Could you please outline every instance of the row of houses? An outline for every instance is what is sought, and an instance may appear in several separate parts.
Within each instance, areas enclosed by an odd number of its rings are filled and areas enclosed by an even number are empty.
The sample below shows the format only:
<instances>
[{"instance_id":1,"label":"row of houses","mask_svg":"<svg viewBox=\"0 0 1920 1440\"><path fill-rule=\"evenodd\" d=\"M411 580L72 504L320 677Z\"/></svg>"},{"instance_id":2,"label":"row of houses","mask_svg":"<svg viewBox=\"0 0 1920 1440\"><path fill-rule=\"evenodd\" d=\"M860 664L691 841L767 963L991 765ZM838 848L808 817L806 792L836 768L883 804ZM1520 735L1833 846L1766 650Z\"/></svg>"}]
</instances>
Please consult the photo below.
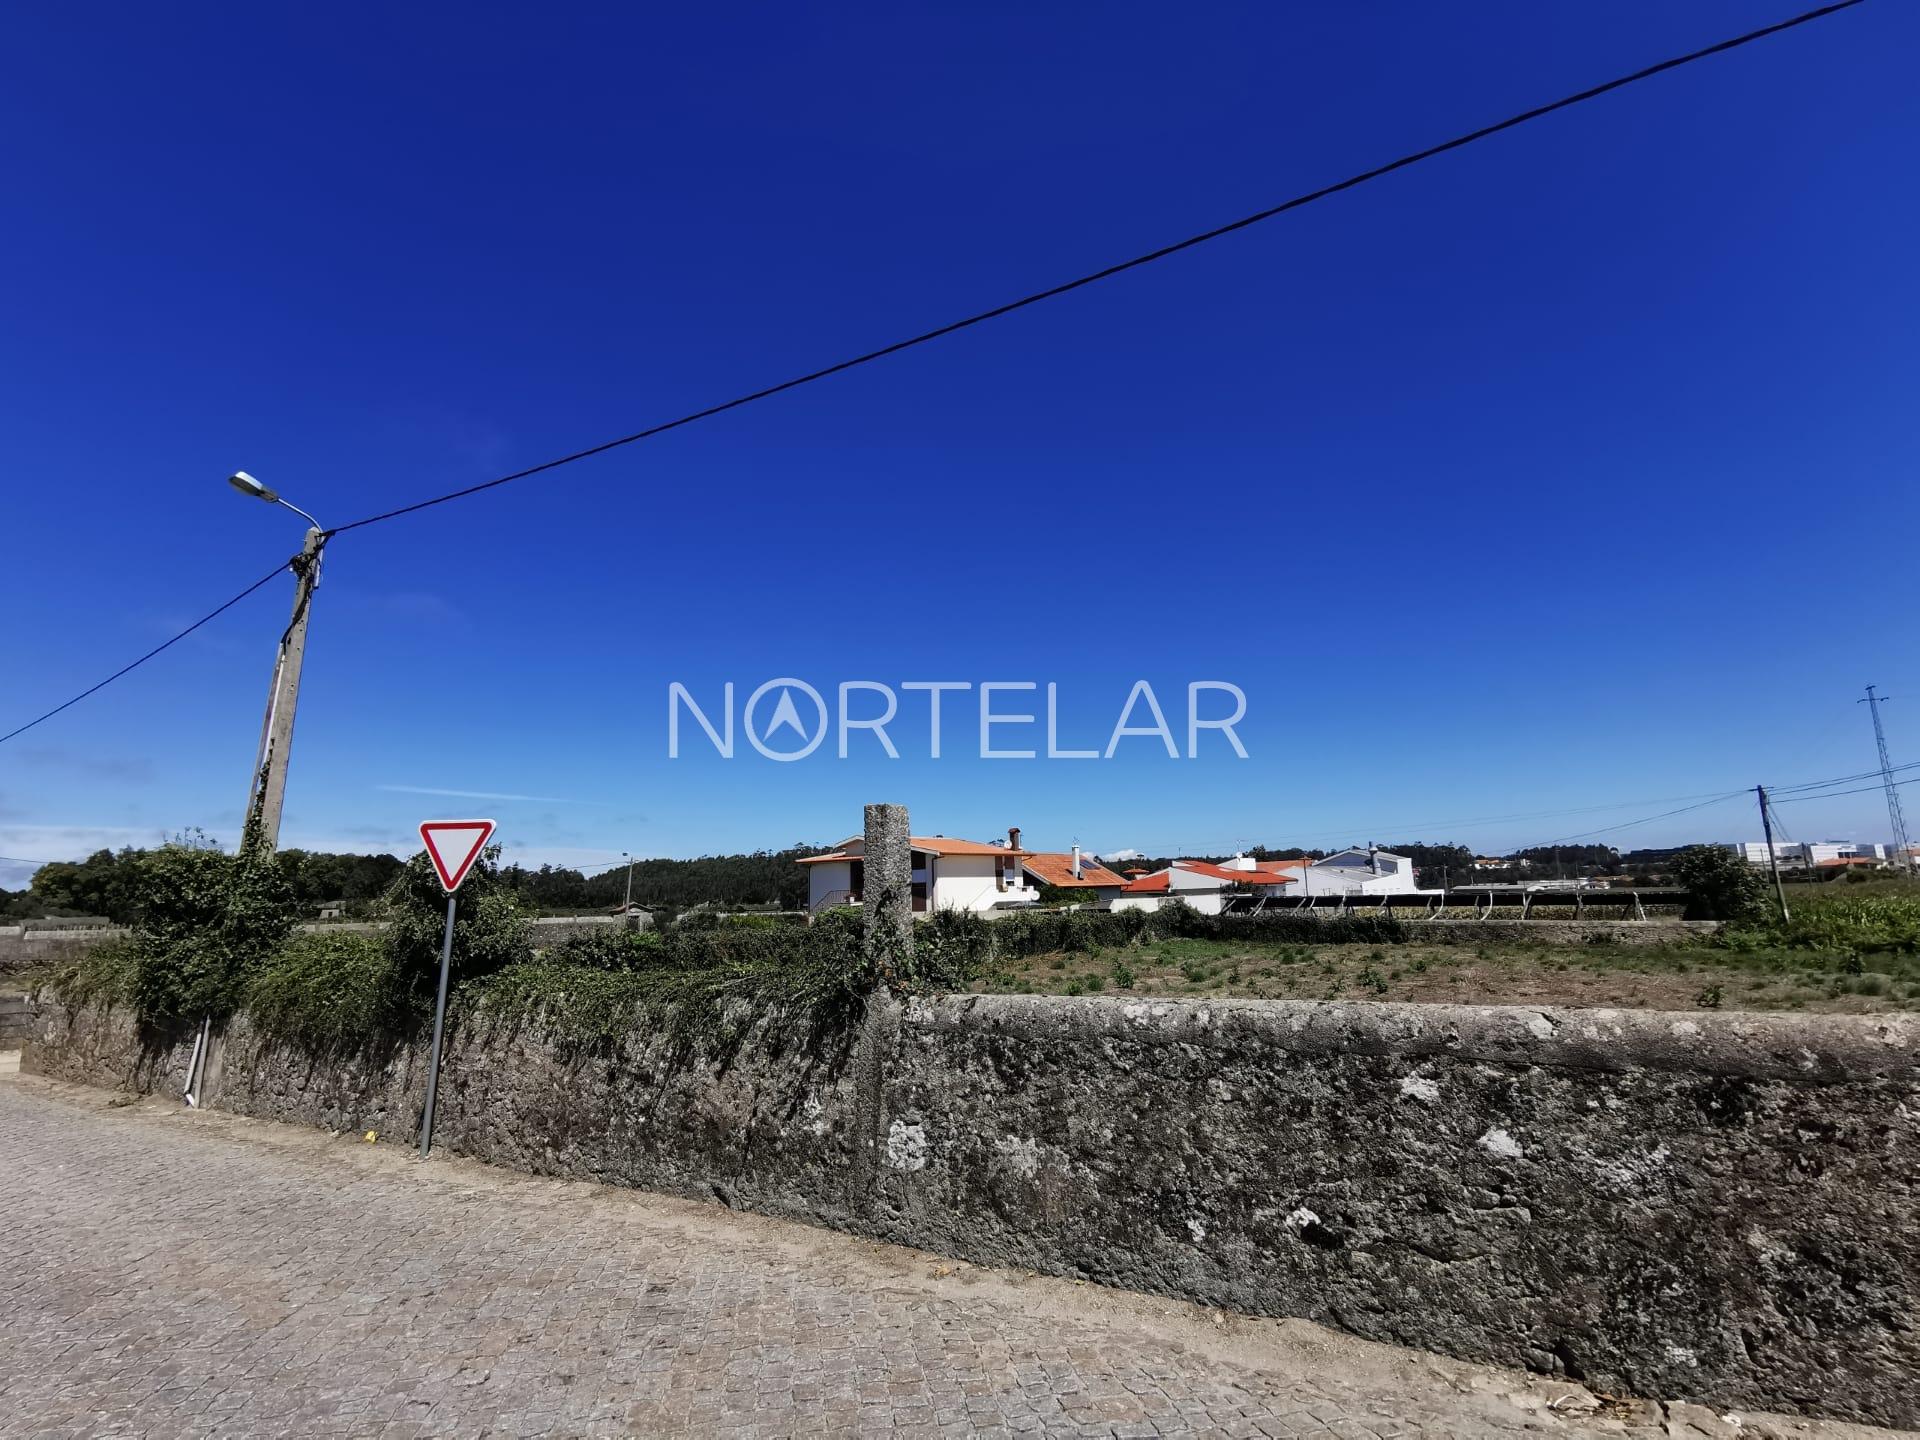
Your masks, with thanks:
<instances>
[{"instance_id":1,"label":"row of houses","mask_svg":"<svg viewBox=\"0 0 1920 1440\"><path fill-rule=\"evenodd\" d=\"M1419 893L1412 862L1405 856L1375 849L1350 849L1316 860L1257 861L1243 854L1220 863L1184 858L1152 872L1140 866L1117 872L1077 846L1063 853L1025 849L1019 827L1013 827L1004 840L982 842L937 835L910 838L912 910L916 913L950 910L989 912L1038 904L1044 889L1067 892L1084 903L1116 910L1154 910L1176 900L1208 914L1270 900L1333 896ZM862 902L865 887L864 838L852 836L826 853L798 861L809 871L809 912Z\"/></svg>"}]
</instances>

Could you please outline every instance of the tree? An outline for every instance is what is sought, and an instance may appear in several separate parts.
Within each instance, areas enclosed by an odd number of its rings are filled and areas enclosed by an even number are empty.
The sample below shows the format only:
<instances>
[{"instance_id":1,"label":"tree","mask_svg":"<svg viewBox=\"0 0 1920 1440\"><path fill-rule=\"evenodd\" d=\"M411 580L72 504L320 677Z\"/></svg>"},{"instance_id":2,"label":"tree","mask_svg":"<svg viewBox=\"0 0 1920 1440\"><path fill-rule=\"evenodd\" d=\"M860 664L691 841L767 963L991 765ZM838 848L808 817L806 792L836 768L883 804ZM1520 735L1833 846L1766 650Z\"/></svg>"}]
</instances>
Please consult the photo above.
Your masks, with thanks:
<instances>
[{"instance_id":1,"label":"tree","mask_svg":"<svg viewBox=\"0 0 1920 1440\"><path fill-rule=\"evenodd\" d=\"M125 847L117 853L109 850L96 851L83 862L58 862L40 867L30 880L30 892L37 909L47 914L104 916L122 924L131 921L136 910L139 886L137 874L144 852Z\"/></svg>"},{"instance_id":2,"label":"tree","mask_svg":"<svg viewBox=\"0 0 1920 1440\"><path fill-rule=\"evenodd\" d=\"M1673 861L1673 876L1690 893L1685 918L1729 921L1752 920L1765 914L1767 900L1766 880L1742 856L1722 846L1698 845L1683 850Z\"/></svg>"}]
</instances>

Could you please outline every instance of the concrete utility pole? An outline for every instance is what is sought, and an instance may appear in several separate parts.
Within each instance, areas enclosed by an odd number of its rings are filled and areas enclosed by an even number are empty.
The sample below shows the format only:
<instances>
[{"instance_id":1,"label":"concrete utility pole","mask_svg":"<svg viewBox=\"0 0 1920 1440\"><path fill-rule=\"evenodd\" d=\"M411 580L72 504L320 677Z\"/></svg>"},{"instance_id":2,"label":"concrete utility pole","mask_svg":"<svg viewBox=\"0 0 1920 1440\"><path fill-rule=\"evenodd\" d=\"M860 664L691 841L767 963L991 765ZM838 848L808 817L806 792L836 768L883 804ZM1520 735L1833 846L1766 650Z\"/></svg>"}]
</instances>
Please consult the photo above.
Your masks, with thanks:
<instances>
[{"instance_id":1,"label":"concrete utility pole","mask_svg":"<svg viewBox=\"0 0 1920 1440\"><path fill-rule=\"evenodd\" d=\"M623 915L630 911L632 902L631 898L633 867L634 861L632 856L627 852L622 852L627 861L626 886L625 900L623 904Z\"/></svg>"},{"instance_id":2,"label":"concrete utility pole","mask_svg":"<svg viewBox=\"0 0 1920 1440\"><path fill-rule=\"evenodd\" d=\"M277 848L312 598L319 581L321 555L327 538L319 522L244 472L237 472L228 482L241 492L287 508L310 522L302 551L289 563L298 580L290 621L280 640L249 791L242 847L270 852Z\"/></svg>"},{"instance_id":3,"label":"concrete utility pole","mask_svg":"<svg viewBox=\"0 0 1920 1440\"><path fill-rule=\"evenodd\" d=\"M1902 811L1879 712L1879 705L1892 697L1877 697L1875 685L1867 685L1865 699L1855 702L1868 704L1871 712L1880 768L1896 853L1901 869L1911 876L1914 870L1914 861L1909 852L1909 844Z\"/></svg>"},{"instance_id":4,"label":"concrete utility pole","mask_svg":"<svg viewBox=\"0 0 1920 1440\"><path fill-rule=\"evenodd\" d=\"M1770 870L1781 920L1785 923L1790 917L1776 855L1767 797L1763 786L1755 786Z\"/></svg>"},{"instance_id":5,"label":"concrete utility pole","mask_svg":"<svg viewBox=\"0 0 1920 1440\"><path fill-rule=\"evenodd\" d=\"M240 493L288 508L310 523L302 551L288 563L297 578L292 617L279 644L250 786L240 847L241 853L271 853L277 845L312 595L318 583L321 553L327 537L318 521L242 470L229 477L228 483ZM205 1017L190 1060L183 1094L188 1107L197 1107L213 1043L209 1017Z\"/></svg>"},{"instance_id":6,"label":"concrete utility pole","mask_svg":"<svg viewBox=\"0 0 1920 1440\"><path fill-rule=\"evenodd\" d=\"M302 552L291 563L298 580L290 622L280 642L266 707L250 792L243 846L270 852L277 848L312 598L318 582L321 550L326 540L318 527L309 530Z\"/></svg>"}]
</instances>

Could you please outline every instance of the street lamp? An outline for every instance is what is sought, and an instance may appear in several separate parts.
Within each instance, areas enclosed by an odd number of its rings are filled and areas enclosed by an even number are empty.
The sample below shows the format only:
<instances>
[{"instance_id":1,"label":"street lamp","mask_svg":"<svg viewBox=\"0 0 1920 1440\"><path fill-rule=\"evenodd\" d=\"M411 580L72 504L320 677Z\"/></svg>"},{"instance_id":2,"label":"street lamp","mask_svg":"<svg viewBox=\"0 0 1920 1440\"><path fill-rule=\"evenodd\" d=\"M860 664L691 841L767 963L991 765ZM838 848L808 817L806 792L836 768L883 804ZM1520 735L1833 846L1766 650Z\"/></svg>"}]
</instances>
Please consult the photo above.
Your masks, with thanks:
<instances>
[{"instance_id":1,"label":"street lamp","mask_svg":"<svg viewBox=\"0 0 1920 1440\"><path fill-rule=\"evenodd\" d=\"M243 470L228 476L228 482L237 492L286 508L309 522L302 552L289 563L297 578L292 618L279 643L254 770L251 778L242 844L244 850L258 847L270 851L277 845L312 595L318 584L321 552L327 538L319 521Z\"/></svg>"},{"instance_id":2,"label":"street lamp","mask_svg":"<svg viewBox=\"0 0 1920 1440\"><path fill-rule=\"evenodd\" d=\"M287 501L277 492L266 486L245 471L237 471L228 478L229 485L243 494L285 507L307 520L311 528L318 530L323 528L315 518Z\"/></svg>"},{"instance_id":3,"label":"street lamp","mask_svg":"<svg viewBox=\"0 0 1920 1440\"><path fill-rule=\"evenodd\" d=\"M271 852L277 844L312 594L318 583L320 554L327 536L318 521L243 470L228 476L228 483L242 494L283 506L304 518L309 525L302 551L288 563L297 580L292 616L279 644L246 806L240 853ZM200 1035L189 1061L184 1097L188 1106L197 1108L199 1088L211 1042L210 1016L203 1018Z\"/></svg>"}]
</instances>

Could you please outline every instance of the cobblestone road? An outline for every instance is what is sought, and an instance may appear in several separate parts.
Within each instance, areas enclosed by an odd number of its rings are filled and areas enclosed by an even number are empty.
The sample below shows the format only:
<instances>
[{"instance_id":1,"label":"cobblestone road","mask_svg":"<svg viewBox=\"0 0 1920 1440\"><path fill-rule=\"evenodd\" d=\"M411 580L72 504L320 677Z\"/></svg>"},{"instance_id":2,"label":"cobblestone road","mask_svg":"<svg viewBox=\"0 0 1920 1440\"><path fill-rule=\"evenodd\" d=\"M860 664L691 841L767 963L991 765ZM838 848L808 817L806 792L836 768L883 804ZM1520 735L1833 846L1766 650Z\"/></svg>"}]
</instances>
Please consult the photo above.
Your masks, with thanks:
<instances>
[{"instance_id":1,"label":"cobblestone road","mask_svg":"<svg viewBox=\"0 0 1920 1440\"><path fill-rule=\"evenodd\" d=\"M1163 1300L955 1265L920 1253L663 1197L515 1175L456 1160L417 1164L404 1147L202 1114L18 1076L0 1081L0 1435L146 1435L1013 1434L1343 1436L1621 1433L1618 1422L1561 1419L1544 1407L1572 1389L1339 1337L1310 1325L1221 1317Z\"/></svg>"}]
</instances>

